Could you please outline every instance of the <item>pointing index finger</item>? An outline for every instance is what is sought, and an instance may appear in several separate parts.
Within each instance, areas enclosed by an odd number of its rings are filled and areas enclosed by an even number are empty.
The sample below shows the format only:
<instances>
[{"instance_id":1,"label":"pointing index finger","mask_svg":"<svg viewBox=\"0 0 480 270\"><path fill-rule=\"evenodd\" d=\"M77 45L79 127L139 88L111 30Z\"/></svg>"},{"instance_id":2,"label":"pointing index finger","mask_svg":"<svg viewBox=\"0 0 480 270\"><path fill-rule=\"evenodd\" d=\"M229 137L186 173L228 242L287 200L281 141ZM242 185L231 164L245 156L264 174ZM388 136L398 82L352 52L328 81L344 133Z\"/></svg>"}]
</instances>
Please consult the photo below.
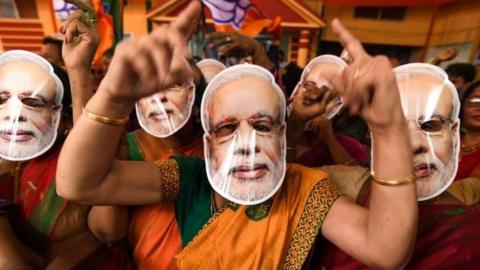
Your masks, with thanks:
<instances>
[{"instance_id":1,"label":"pointing index finger","mask_svg":"<svg viewBox=\"0 0 480 270\"><path fill-rule=\"evenodd\" d=\"M343 25L338 19L334 19L332 22L332 29L334 33L338 36L340 42L345 49L353 60L354 61L359 58L363 56L367 55L361 44Z\"/></svg>"},{"instance_id":2,"label":"pointing index finger","mask_svg":"<svg viewBox=\"0 0 480 270\"><path fill-rule=\"evenodd\" d=\"M199 1L195 0L194 0L185 8L171 24L171 27L176 30L183 34L186 35L191 24L199 15L201 11L201 7Z\"/></svg>"}]
</instances>

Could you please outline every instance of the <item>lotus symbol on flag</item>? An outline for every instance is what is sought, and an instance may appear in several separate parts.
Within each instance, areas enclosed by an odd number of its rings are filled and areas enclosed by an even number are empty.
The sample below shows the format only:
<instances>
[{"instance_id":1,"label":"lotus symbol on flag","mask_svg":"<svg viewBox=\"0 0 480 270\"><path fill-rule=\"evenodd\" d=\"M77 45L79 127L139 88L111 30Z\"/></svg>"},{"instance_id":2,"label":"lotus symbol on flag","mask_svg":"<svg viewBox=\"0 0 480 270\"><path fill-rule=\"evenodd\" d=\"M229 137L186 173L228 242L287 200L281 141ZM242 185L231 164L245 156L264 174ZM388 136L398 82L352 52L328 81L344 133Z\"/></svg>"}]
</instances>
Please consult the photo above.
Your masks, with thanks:
<instances>
[{"instance_id":1,"label":"lotus symbol on flag","mask_svg":"<svg viewBox=\"0 0 480 270\"><path fill-rule=\"evenodd\" d=\"M212 14L215 23L220 24L228 24L232 25L235 29L240 29L241 26L246 16L248 9L253 6L251 0L203 0L203 3L208 6Z\"/></svg>"},{"instance_id":2,"label":"lotus symbol on flag","mask_svg":"<svg viewBox=\"0 0 480 270\"><path fill-rule=\"evenodd\" d=\"M56 14L58 18L62 21L66 20L69 15L77 10L77 8L76 6L72 4L66 3L62 0L53 0L53 7Z\"/></svg>"}]
</instances>

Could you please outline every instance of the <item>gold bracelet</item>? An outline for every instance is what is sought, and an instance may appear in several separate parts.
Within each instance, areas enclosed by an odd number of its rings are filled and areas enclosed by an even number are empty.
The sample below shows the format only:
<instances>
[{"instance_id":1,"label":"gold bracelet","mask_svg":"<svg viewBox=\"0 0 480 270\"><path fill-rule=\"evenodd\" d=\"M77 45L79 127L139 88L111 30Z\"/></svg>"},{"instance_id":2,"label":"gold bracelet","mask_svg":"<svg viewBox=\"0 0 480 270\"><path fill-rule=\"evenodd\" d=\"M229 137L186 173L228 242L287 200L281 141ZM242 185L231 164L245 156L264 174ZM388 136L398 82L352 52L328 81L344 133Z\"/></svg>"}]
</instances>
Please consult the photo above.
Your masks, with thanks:
<instances>
[{"instance_id":1,"label":"gold bracelet","mask_svg":"<svg viewBox=\"0 0 480 270\"><path fill-rule=\"evenodd\" d=\"M413 175L402 178L400 180L392 179L383 179L376 177L374 172L372 170L371 174L373 181L381 185L390 186L396 186L409 184L414 182L415 181L415 177Z\"/></svg>"},{"instance_id":2,"label":"gold bracelet","mask_svg":"<svg viewBox=\"0 0 480 270\"><path fill-rule=\"evenodd\" d=\"M93 113L88 111L83 107L82 110L83 110L83 114L88 118L92 120L103 124L110 125L120 126L125 124L128 122L129 118L127 115L127 117L114 119L107 117L99 115Z\"/></svg>"}]
</instances>

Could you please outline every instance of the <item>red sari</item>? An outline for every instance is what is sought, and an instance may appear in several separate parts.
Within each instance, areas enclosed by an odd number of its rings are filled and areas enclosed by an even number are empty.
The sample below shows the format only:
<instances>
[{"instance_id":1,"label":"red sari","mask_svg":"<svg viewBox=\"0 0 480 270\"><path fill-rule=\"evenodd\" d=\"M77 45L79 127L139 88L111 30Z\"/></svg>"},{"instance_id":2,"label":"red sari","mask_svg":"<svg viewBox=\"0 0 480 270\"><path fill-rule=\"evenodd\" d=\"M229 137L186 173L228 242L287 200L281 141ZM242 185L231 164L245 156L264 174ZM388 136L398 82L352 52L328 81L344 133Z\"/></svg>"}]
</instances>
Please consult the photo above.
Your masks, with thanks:
<instances>
[{"instance_id":1,"label":"red sari","mask_svg":"<svg viewBox=\"0 0 480 270\"><path fill-rule=\"evenodd\" d=\"M414 251L410 261L406 268L407 269L478 269L480 265L480 206L475 206L465 207L457 205L419 205L419 222L417 236ZM353 270L354 269L371 269L357 261L327 241L322 241L321 246L318 246L314 256L315 266L313 269L321 269L321 265L327 269Z\"/></svg>"},{"instance_id":2,"label":"red sari","mask_svg":"<svg viewBox=\"0 0 480 270\"><path fill-rule=\"evenodd\" d=\"M479 148L469 153L463 154L460 157L457 174L455 178L455 181L461 179L469 177L475 177L480 178L480 148Z\"/></svg>"},{"instance_id":3,"label":"red sari","mask_svg":"<svg viewBox=\"0 0 480 270\"><path fill-rule=\"evenodd\" d=\"M308 167L316 167L335 164L335 163L325 143L321 142L315 146L311 148L307 151L297 158L296 162ZM355 139L347 135L335 134L335 138L346 151L357 161L361 163L368 161L369 155L367 150L368 149Z\"/></svg>"},{"instance_id":4,"label":"red sari","mask_svg":"<svg viewBox=\"0 0 480 270\"><path fill-rule=\"evenodd\" d=\"M62 145L56 145L49 151L41 156L23 164L23 170L19 170L15 174L0 180L5 182L2 187L10 187L8 191L4 189L2 193L10 193L15 202L20 208L19 218L13 226L17 234L28 247L40 254L48 256L53 245L66 241L84 232L88 232L87 218L89 209L88 207L64 200L56 192L55 178L58 158ZM99 244L97 249L94 245L82 250L89 253L75 269L124 269L125 257L123 251L114 251ZM76 246L81 250L85 241Z\"/></svg>"}]
</instances>

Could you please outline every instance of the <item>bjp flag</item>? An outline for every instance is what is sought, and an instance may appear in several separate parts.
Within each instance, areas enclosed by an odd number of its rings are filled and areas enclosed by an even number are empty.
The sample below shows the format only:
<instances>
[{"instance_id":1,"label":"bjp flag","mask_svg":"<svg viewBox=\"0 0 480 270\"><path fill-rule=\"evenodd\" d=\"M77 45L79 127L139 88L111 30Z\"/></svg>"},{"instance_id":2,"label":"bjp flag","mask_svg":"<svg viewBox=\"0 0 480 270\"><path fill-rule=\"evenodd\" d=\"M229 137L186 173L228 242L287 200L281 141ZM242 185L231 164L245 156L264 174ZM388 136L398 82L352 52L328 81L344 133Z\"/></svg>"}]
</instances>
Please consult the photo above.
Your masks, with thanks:
<instances>
[{"instance_id":1,"label":"bjp flag","mask_svg":"<svg viewBox=\"0 0 480 270\"><path fill-rule=\"evenodd\" d=\"M268 32L273 32L280 26L281 18L277 17L273 20L265 17L262 13L255 5L254 0L201 0L210 10L215 24L215 28L217 32L230 32L237 31L247 36L253 37L259 34L263 29L267 29Z\"/></svg>"}]
</instances>

